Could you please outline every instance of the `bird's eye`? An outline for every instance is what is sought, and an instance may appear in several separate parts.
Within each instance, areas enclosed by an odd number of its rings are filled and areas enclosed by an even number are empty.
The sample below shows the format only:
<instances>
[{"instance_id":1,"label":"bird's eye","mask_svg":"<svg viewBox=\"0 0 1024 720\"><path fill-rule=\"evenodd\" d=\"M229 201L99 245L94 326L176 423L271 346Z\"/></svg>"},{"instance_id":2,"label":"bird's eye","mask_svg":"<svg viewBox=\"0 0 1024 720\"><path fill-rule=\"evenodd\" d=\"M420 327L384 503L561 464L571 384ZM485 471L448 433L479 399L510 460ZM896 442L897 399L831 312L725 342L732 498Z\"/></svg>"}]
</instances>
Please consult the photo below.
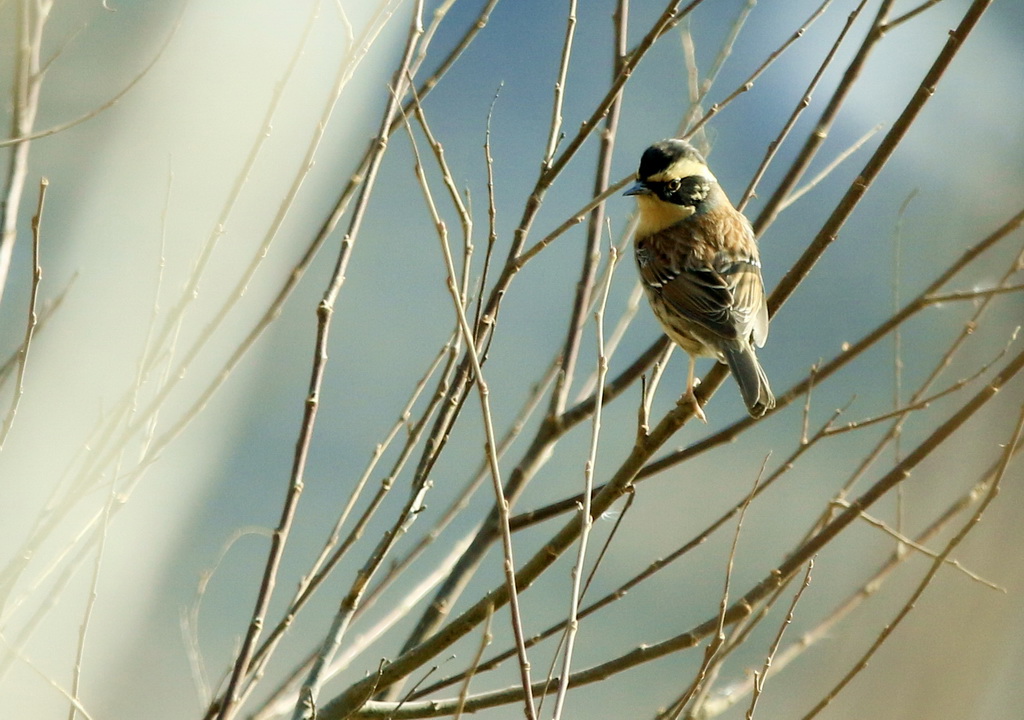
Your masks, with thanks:
<instances>
[{"instance_id":1,"label":"bird's eye","mask_svg":"<svg viewBox=\"0 0 1024 720\"><path fill-rule=\"evenodd\" d=\"M680 189L681 185L681 181L678 179L673 179L667 183L667 188L669 192L674 193Z\"/></svg>"}]
</instances>

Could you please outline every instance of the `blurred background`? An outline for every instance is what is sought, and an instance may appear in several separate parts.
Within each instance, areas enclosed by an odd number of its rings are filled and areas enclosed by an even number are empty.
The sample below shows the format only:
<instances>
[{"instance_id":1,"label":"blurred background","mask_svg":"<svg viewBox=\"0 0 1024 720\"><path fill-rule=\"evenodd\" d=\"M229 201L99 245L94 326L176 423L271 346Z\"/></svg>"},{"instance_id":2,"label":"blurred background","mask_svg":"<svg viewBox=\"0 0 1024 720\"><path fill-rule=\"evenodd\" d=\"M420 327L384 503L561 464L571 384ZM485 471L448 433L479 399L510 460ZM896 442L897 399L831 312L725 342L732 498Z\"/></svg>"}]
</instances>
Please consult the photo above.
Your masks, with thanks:
<instances>
[{"instance_id":1,"label":"blurred background","mask_svg":"<svg viewBox=\"0 0 1024 720\"><path fill-rule=\"evenodd\" d=\"M52 494L91 462L97 430L126 397L146 408L168 372L179 378L153 421L140 429L34 554L4 609L0 715L54 718L68 703L46 678L67 687L95 572L98 578L83 660L81 698L92 717L183 718L203 713L181 624L209 570L198 630L202 657L214 685L231 661L252 610L272 528L281 512L309 380L319 303L348 217L329 239L276 320L183 432L166 435L189 412L260 317L312 240L377 130L411 16L411 2L384 5L393 14L345 86L293 203L283 208L354 36L376 22L369 3L74 1L53 6L40 53L47 64L35 129L58 126L102 107L158 59L117 104L68 129L32 142L12 267L0 308L0 346L6 358L24 337L31 278L31 228L41 176L49 179L41 231L42 303L69 287L64 303L34 336L20 406L0 459L0 559L17 559ZM907 137L831 248L776 319L761 358L777 392L789 387L919 292L958 255L1021 210L1024 188L1024 4L997 1L982 19ZM414 174L409 137L393 135L348 268L331 330L330 357L302 500L270 615L275 618L324 541L355 482L455 325L437 238ZM1005 593L945 570L889 644L823 715L830 718L1015 717L1023 703L1024 563L1021 558L1022 473L1017 463L979 527L954 555ZM423 104L426 115L472 211L476 264L483 258L488 229L485 135L490 107L498 260L504 258L543 159L568 3L505 1ZM875 50L809 176L880 125L862 149L780 216L761 239L765 284L771 289L802 252L908 101L969 2L946 0L899 27ZM803 428L799 402L730 444L645 482L594 587L595 598L683 542L746 494L768 452L770 467L790 453ZM486 370L497 427L507 427L563 342L582 256L584 225L562 236L517 276L504 303ZM706 126L710 165L736 201L856 4L837 0L786 54ZM717 612L731 530L582 627L575 667L585 667L684 630ZM840 435L808 453L781 484L752 506L741 536L732 583L739 595L784 557L882 431ZM768 686L761 711L770 718L803 714L837 681L904 601L928 565L919 557ZM675 135L690 105L682 26L663 37L627 83L611 176L626 177L650 142ZM909 480L904 511L908 528L920 528L971 484L1009 438L1022 393L1019 379ZM581 717L650 717L681 690L701 661L695 651L678 654L570 695L570 711ZM790 633L806 632L851 593L892 550L892 539L860 524L816 562L815 576ZM570 137L605 93L612 73L613 1L580 2L563 112ZM893 408L893 344L887 340L816 390L808 420L814 428L842 405L851 421ZM819 1L756 4L706 100L722 101L820 5ZM921 382L971 311L963 302L923 312L902 333L905 390ZM876 11L870 2L745 212L753 218L816 122ZM590 429L586 423L565 439L515 508L527 510L580 491ZM435 469L435 486L409 540L426 529L481 460L482 430L467 420ZM591 198L598 138L593 136L548 194L528 242L539 241ZM367 548L345 563L299 622L271 672L283 673L320 637ZM688 21L698 70L710 68L746 1L708 0ZM947 375L949 383L994 358L1023 314L1020 298L1008 296ZM596 474L602 482L632 445L638 389L608 408ZM523 598L529 631L565 615L569 562ZM707 408L709 426L686 425L667 450L686 446L742 417L738 394L729 380ZM0 4L0 95L12 97L23 2ZM266 257L232 310L186 369L177 364L213 320L284 213ZM110 524L64 585L45 572L100 511ZM437 63L478 18L483 2L460 0L449 8L430 47ZM142 383L136 382L147 345L185 289L192 299L171 332L174 361L159 357ZM610 361L613 374L627 366L661 331L644 305ZM949 290L992 284L1019 250L1019 234ZM354 664L339 689L396 654L416 614ZM909 450L964 400L960 394L936 403L902 437ZM624 313L636 278L628 256L615 272L608 305L609 323ZM656 418L672 406L685 381L685 357L675 354L654 404ZM737 681L762 662L774 625L729 663ZM634 203L617 195L607 203L610 241L621 242ZM630 47L661 12L661 3L632 3ZM493 501L487 486L449 533L468 533ZM266 137L230 212L223 210L259 137ZM499 553L479 572L480 591L501 581ZM210 237L217 245L194 292L189 280ZM578 386L596 365L592 328L585 341ZM23 643L14 641L40 607L46 618ZM507 616L495 617L496 649L507 643ZM515 546L523 560L539 548L539 535ZM511 669L498 680L477 680L480 689L515 683ZM375 488L395 458L393 449L370 481ZM438 542L422 566L445 555L452 545ZM519 717L514 706L486 712L487 717ZM382 519L365 533L371 548L385 525ZM458 217L443 208L454 243ZM546 671L551 652L536 656L537 673ZM390 504L405 501L401 476ZM918 5L897 1L894 16Z\"/></svg>"}]
</instances>

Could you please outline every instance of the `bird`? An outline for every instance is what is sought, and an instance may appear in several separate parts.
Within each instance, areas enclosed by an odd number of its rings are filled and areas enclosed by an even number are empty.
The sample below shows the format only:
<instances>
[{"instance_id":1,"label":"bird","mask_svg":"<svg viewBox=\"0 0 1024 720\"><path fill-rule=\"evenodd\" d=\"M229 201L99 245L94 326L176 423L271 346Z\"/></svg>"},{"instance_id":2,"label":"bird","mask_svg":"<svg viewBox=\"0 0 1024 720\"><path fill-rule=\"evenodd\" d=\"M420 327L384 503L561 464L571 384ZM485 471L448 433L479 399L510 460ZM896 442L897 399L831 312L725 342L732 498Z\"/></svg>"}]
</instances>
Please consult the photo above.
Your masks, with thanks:
<instances>
[{"instance_id":1,"label":"bird","mask_svg":"<svg viewBox=\"0 0 1024 720\"><path fill-rule=\"evenodd\" d=\"M636 198L638 213L633 245L640 279L651 308L667 335L690 355L686 393L679 400L693 403L696 416L707 423L706 417L694 393L696 358L709 356L729 366L750 416L760 418L776 405L768 380L753 347L763 347L768 335L769 321L758 249L753 229L745 216L733 206L700 153L685 140L671 138L652 144L642 154L635 183L623 193Z\"/></svg>"}]
</instances>

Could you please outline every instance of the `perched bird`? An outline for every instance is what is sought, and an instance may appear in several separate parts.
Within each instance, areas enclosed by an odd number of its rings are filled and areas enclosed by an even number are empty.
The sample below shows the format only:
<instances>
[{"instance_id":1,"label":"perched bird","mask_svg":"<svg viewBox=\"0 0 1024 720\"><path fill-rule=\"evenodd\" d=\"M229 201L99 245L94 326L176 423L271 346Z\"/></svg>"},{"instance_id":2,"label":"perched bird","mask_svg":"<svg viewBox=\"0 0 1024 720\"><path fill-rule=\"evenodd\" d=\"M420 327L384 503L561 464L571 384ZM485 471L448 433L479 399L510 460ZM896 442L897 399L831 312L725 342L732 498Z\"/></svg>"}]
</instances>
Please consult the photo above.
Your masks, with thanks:
<instances>
[{"instance_id":1,"label":"perched bird","mask_svg":"<svg viewBox=\"0 0 1024 720\"><path fill-rule=\"evenodd\" d=\"M694 394L694 373L696 357L712 357L728 365L739 386L742 397L751 417L761 417L776 404L769 382L755 354L754 345L764 346L769 323L757 244L749 221L732 205L702 157L689 143L678 139L666 139L651 146L642 154L636 183L623 194L636 197L639 214L634 240L635 255L643 287L654 313L669 337L690 355L686 395L701 419L707 421Z\"/></svg>"}]
</instances>

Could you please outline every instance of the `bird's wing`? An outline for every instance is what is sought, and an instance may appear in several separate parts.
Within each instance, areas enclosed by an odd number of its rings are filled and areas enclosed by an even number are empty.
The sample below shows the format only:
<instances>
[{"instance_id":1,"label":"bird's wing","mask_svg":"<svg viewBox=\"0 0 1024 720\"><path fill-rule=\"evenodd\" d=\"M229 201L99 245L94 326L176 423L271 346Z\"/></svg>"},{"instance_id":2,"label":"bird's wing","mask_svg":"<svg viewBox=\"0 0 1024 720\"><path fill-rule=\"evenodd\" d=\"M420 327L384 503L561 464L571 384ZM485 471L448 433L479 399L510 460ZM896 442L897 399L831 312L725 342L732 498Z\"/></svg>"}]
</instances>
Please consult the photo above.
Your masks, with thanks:
<instances>
[{"instance_id":1,"label":"bird's wing","mask_svg":"<svg viewBox=\"0 0 1024 720\"><path fill-rule=\"evenodd\" d=\"M648 287L685 319L707 330L714 336L727 341L752 337L757 346L763 346L768 330L768 317L759 262L755 254L733 248L729 251L721 250L708 256L696 248L707 246L697 242L687 227L678 225L637 244L637 256L640 272Z\"/></svg>"},{"instance_id":2,"label":"bird's wing","mask_svg":"<svg viewBox=\"0 0 1024 720\"><path fill-rule=\"evenodd\" d=\"M716 263L718 271L727 284L732 295L732 321L741 337L752 337L758 347L764 346L768 331L768 316L762 277L759 262L754 257L726 258L720 253Z\"/></svg>"},{"instance_id":3,"label":"bird's wing","mask_svg":"<svg viewBox=\"0 0 1024 720\"><path fill-rule=\"evenodd\" d=\"M671 253L658 252L656 243L647 246L638 244L637 257L640 272L645 284L679 315L724 340L732 340L738 337L738 327L734 321L732 309L734 298L729 277L720 273L712 266L694 262L693 258Z\"/></svg>"}]
</instances>

